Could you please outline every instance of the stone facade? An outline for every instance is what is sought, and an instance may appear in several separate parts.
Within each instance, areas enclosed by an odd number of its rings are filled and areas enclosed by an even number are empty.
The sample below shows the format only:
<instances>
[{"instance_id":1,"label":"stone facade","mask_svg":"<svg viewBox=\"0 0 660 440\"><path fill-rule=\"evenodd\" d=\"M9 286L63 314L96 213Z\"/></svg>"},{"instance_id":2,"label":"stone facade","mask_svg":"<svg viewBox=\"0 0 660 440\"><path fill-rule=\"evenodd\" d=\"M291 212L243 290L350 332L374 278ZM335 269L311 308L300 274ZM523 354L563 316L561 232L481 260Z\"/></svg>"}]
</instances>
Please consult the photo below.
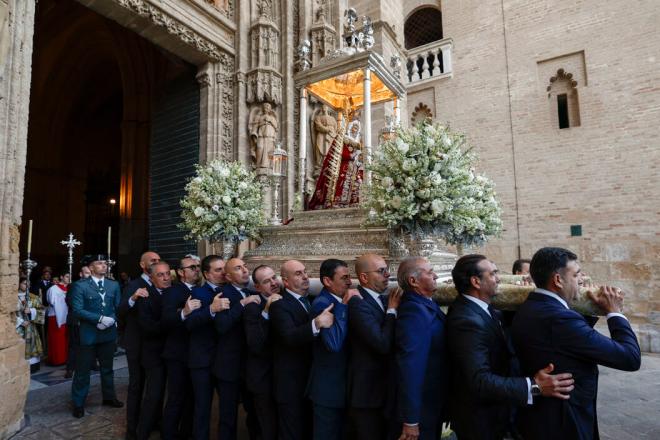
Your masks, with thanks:
<instances>
[{"instance_id":1,"label":"stone facade","mask_svg":"<svg viewBox=\"0 0 660 440\"><path fill-rule=\"evenodd\" d=\"M407 97L400 102L403 124L429 116L467 134L481 156L480 168L495 180L504 212L505 231L484 250L506 272L515 258L529 256L541 245L558 245L572 248L580 255L584 268L595 279L619 285L629 292L625 311L638 328L643 350L660 351L660 276L653 269L660 266L660 236L657 231L660 151L657 121L660 110L658 51L660 47L660 12L654 0L641 0L633 6L623 2L503 0L428 1L379 0L299 0L77 0L81 4L135 32L197 67L200 90L200 161L220 156L250 163L249 111L267 101L273 105L278 121L278 134L291 159L279 209L285 219L293 206L298 186L299 92L294 85L297 45L309 38L312 64L342 44L344 10L351 6L373 18L375 47L387 62L393 54L403 60L402 79L407 85ZM22 343L14 335L11 315L17 282L19 252L18 233L22 210L35 0L0 0L0 179L0 349L0 394L21 396L27 388L27 366L22 360ZM443 40L406 52L403 33L406 18L423 7L442 8ZM0 438L18 429L23 407L0 405ZM422 63L418 79L406 74L406 56L421 51L435 55ZM373 106L372 146L391 108L391 104ZM558 129L561 95L567 95L569 128ZM571 225L582 225L583 236L570 236ZM306 114L311 118L318 104L309 100ZM312 155L312 139L308 133L306 149Z\"/></svg>"}]
</instances>

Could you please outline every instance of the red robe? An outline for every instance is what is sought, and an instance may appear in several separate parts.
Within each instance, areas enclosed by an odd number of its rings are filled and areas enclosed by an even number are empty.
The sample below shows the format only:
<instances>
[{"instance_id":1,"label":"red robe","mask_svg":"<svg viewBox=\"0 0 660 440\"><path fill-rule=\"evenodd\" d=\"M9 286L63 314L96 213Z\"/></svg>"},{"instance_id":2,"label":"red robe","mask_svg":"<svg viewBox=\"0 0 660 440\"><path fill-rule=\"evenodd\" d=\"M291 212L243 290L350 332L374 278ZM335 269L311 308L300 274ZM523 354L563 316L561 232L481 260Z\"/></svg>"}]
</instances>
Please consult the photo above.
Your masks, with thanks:
<instances>
[{"instance_id":1,"label":"red robe","mask_svg":"<svg viewBox=\"0 0 660 440\"><path fill-rule=\"evenodd\" d=\"M348 207L357 205L359 201L359 194L363 176L363 168L361 160L361 152L357 147L346 142L342 146L342 152L338 178L334 188L328 188L330 181L329 177L330 169L330 159L334 153L334 149L338 147L337 142L334 141L325 157L315 187L315 191L308 203L307 209L311 210Z\"/></svg>"}]
</instances>

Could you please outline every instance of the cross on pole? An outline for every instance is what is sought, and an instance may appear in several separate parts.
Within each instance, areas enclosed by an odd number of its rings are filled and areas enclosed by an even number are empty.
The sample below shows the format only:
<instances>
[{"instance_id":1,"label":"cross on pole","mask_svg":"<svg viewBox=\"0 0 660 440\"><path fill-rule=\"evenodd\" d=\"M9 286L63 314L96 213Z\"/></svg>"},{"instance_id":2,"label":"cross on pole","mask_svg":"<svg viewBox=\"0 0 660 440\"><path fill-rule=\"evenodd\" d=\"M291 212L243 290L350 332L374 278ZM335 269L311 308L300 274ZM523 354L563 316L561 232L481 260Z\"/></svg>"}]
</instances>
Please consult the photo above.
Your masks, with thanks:
<instances>
[{"instance_id":1,"label":"cross on pole","mask_svg":"<svg viewBox=\"0 0 660 440\"><path fill-rule=\"evenodd\" d=\"M68 249L68 258L69 274L72 281L73 279L72 267L73 265L73 254L74 248L82 243L74 238L73 232L68 235L68 240L61 240L61 244L66 246Z\"/></svg>"}]
</instances>

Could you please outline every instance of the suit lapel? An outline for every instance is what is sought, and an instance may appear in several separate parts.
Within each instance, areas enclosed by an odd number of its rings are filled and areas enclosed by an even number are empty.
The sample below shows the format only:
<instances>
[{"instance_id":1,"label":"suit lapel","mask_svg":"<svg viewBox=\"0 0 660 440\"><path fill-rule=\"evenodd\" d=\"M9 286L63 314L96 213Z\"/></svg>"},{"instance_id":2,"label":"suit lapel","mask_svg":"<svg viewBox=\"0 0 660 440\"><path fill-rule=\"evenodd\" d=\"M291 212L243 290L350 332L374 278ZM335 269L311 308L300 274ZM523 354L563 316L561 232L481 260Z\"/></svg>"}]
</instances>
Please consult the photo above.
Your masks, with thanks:
<instances>
[{"instance_id":1,"label":"suit lapel","mask_svg":"<svg viewBox=\"0 0 660 440\"><path fill-rule=\"evenodd\" d=\"M385 313L384 312L383 308L379 305L378 305L374 299L362 286L358 286L358 289L364 301L381 314Z\"/></svg>"},{"instance_id":2,"label":"suit lapel","mask_svg":"<svg viewBox=\"0 0 660 440\"><path fill-rule=\"evenodd\" d=\"M302 318L306 319L310 316L306 311L302 303L287 291L284 292L284 297L288 302L292 311L297 315Z\"/></svg>"},{"instance_id":3,"label":"suit lapel","mask_svg":"<svg viewBox=\"0 0 660 440\"><path fill-rule=\"evenodd\" d=\"M483 310L480 306L466 298L462 295L459 295L459 301L466 307L474 313L478 314L493 331L500 336L504 337L503 332L501 326L496 318L491 317L490 314Z\"/></svg>"}]
</instances>

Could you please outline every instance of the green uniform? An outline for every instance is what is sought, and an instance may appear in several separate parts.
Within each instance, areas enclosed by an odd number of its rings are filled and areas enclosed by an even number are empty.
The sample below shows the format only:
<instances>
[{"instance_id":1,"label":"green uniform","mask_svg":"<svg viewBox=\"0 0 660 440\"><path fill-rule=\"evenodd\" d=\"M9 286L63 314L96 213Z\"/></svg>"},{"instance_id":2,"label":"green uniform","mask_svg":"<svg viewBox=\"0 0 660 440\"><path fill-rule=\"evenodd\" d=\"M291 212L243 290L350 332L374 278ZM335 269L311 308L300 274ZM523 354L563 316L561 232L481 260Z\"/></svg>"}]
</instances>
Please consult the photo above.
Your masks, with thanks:
<instances>
[{"instance_id":1,"label":"green uniform","mask_svg":"<svg viewBox=\"0 0 660 440\"><path fill-rule=\"evenodd\" d=\"M95 357L99 360L103 399L111 400L116 398L114 386L113 361L117 337L117 324L101 331L97 326L102 316L116 319L116 311L121 298L119 284L115 281L104 278L100 287L92 277L79 280L72 284L70 290L72 311L79 324L80 344L72 387L72 399L75 407L83 407L87 395L89 391L90 375L90 367Z\"/></svg>"}]
</instances>

